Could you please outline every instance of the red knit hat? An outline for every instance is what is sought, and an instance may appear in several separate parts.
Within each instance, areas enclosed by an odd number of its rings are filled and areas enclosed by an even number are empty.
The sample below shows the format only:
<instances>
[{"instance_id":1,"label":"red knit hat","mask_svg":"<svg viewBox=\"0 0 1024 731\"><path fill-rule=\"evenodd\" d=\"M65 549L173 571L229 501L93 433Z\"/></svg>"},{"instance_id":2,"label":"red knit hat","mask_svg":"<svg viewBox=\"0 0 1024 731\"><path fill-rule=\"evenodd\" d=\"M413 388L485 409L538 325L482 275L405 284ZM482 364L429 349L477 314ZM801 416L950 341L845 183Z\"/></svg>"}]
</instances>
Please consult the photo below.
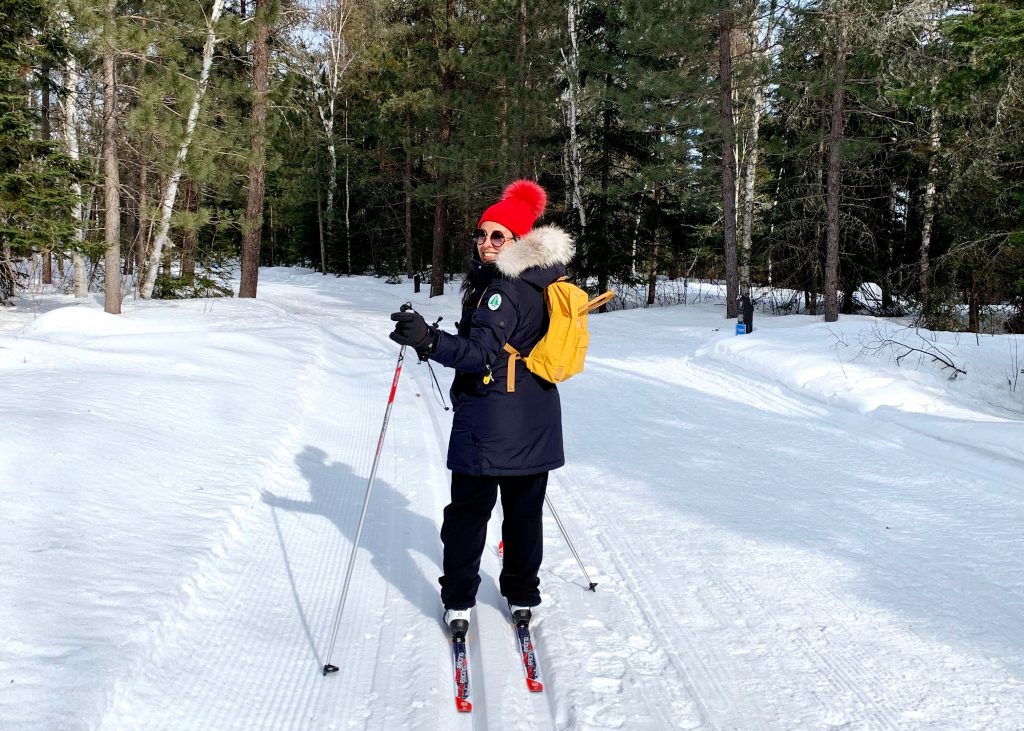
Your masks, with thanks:
<instances>
[{"instance_id":1,"label":"red knit hat","mask_svg":"<svg viewBox=\"0 0 1024 731\"><path fill-rule=\"evenodd\" d=\"M478 221L478 227L485 221L491 221L507 227L517 237L523 236L531 230L535 221L544 211L546 203L546 193L540 186L530 180L518 180L507 186L500 201L486 209Z\"/></svg>"}]
</instances>

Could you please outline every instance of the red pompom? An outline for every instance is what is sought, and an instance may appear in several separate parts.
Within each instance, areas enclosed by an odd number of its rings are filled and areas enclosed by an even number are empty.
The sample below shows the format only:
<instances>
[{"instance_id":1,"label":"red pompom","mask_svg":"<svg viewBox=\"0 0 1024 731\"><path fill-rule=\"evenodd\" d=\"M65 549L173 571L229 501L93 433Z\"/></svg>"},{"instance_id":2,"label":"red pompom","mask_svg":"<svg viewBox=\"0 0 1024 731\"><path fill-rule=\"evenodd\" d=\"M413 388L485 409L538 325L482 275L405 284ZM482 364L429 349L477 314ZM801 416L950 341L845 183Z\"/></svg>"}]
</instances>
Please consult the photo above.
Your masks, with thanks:
<instances>
[{"instance_id":1,"label":"red pompom","mask_svg":"<svg viewBox=\"0 0 1024 731\"><path fill-rule=\"evenodd\" d=\"M518 180L507 186L500 201L487 208L479 220L478 227L487 220L506 226L514 235L521 237L528 233L536 220L544 211L547 197L545 191L537 184L528 180Z\"/></svg>"},{"instance_id":2,"label":"red pompom","mask_svg":"<svg viewBox=\"0 0 1024 731\"><path fill-rule=\"evenodd\" d=\"M544 190L531 180L519 180L508 185L504 192L502 200L514 201L519 204L525 206L535 218L541 216L545 210L547 196Z\"/></svg>"}]
</instances>

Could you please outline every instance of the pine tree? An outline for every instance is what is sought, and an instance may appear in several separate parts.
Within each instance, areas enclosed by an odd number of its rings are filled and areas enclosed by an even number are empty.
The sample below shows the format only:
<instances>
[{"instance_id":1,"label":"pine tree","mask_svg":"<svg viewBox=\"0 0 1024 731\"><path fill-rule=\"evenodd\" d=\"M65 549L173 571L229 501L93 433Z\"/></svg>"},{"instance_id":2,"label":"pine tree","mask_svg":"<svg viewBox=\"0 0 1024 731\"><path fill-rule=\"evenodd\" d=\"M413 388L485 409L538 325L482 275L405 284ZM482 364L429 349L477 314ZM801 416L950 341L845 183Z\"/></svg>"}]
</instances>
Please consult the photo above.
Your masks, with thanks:
<instances>
[{"instance_id":1,"label":"pine tree","mask_svg":"<svg viewBox=\"0 0 1024 731\"><path fill-rule=\"evenodd\" d=\"M255 297L257 292L259 257L264 203L266 155L269 42L270 28L273 22L274 4L271 0L256 0L254 18L256 29L252 53L252 86L251 143L252 147L248 173L247 200L243 230L240 297Z\"/></svg>"},{"instance_id":2,"label":"pine tree","mask_svg":"<svg viewBox=\"0 0 1024 731\"><path fill-rule=\"evenodd\" d=\"M27 99L33 88L31 72L60 59L63 52L59 36L50 22L49 7L40 0L9 0L0 14L0 251L0 303L6 303L14 296L19 274L14 260L36 251L48 251L62 248L74 235L74 221L71 214L73 202L70 185L80 174L80 170L56 142L41 138L40 130L42 123L39 110L28 107Z\"/></svg>"}]
</instances>

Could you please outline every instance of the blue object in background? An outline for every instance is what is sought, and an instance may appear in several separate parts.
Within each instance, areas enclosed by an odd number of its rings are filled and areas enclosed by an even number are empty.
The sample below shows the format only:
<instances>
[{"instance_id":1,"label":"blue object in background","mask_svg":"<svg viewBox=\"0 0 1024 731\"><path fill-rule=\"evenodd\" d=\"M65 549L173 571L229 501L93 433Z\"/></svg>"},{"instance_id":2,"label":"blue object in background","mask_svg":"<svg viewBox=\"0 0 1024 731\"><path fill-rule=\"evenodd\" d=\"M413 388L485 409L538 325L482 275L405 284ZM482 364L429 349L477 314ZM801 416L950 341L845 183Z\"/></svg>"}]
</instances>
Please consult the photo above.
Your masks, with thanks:
<instances>
[{"instance_id":1,"label":"blue object in background","mask_svg":"<svg viewBox=\"0 0 1024 731\"><path fill-rule=\"evenodd\" d=\"M748 295L742 295L737 302L737 335L748 334L753 332L753 304ZM739 329L740 325L743 325L743 331Z\"/></svg>"}]
</instances>

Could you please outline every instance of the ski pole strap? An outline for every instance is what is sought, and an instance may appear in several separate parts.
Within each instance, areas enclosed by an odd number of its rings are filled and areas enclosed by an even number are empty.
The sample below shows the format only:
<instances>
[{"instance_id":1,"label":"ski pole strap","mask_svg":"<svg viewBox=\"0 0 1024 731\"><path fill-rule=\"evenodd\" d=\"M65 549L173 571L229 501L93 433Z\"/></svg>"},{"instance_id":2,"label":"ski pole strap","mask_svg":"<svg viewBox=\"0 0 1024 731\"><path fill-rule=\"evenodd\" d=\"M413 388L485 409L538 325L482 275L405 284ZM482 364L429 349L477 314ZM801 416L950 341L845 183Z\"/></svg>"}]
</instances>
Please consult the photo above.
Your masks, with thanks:
<instances>
[{"instance_id":1,"label":"ski pole strap","mask_svg":"<svg viewBox=\"0 0 1024 731\"><path fill-rule=\"evenodd\" d=\"M615 297L615 293L609 290L589 301L584 311L588 313L602 306L607 303Z\"/></svg>"},{"instance_id":2,"label":"ski pole strap","mask_svg":"<svg viewBox=\"0 0 1024 731\"><path fill-rule=\"evenodd\" d=\"M430 361L428 358L427 363L430 374L433 380L432 389L436 386L438 398L445 411L449 411L450 408L445 401L442 390L435 373L432 368Z\"/></svg>"},{"instance_id":3,"label":"ski pole strap","mask_svg":"<svg viewBox=\"0 0 1024 731\"><path fill-rule=\"evenodd\" d=\"M509 353L507 375L507 393L515 393L515 367L516 361L522 357L518 351L507 342L504 346L505 353Z\"/></svg>"}]
</instances>

